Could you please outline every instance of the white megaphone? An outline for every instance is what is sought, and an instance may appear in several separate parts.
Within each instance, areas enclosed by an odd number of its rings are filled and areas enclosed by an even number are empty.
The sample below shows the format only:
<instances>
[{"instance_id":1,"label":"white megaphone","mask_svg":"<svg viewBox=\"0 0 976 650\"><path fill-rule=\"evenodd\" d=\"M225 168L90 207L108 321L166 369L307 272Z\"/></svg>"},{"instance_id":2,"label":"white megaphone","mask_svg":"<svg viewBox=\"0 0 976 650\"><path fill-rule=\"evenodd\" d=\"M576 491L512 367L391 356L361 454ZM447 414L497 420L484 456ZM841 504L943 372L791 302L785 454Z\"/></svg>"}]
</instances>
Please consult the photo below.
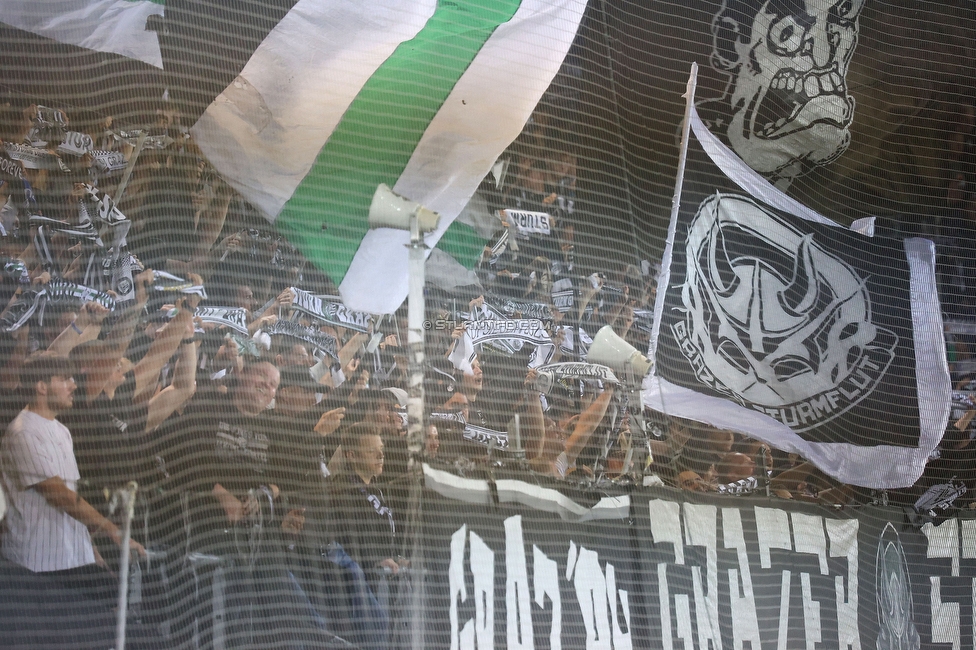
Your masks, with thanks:
<instances>
[{"instance_id":1,"label":"white megaphone","mask_svg":"<svg viewBox=\"0 0 976 650\"><path fill-rule=\"evenodd\" d=\"M608 366L622 378L630 376L639 383L646 376L652 367L652 363L635 348L614 332L611 326L607 325L599 330L588 350L587 357L587 362Z\"/></svg>"},{"instance_id":2,"label":"white megaphone","mask_svg":"<svg viewBox=\"0 0 976 650\"><path fill-rule=\"evenodd\" d=\"M374 194L369 211L368 220L369 226L373 228L382 227L409 231L411 227L410 222L412 217L416 216L419 232L424 233L431 232L436 229L441 216L417 203L395 193L385 184L380 184Z\"/></svg>"}]
</instances>

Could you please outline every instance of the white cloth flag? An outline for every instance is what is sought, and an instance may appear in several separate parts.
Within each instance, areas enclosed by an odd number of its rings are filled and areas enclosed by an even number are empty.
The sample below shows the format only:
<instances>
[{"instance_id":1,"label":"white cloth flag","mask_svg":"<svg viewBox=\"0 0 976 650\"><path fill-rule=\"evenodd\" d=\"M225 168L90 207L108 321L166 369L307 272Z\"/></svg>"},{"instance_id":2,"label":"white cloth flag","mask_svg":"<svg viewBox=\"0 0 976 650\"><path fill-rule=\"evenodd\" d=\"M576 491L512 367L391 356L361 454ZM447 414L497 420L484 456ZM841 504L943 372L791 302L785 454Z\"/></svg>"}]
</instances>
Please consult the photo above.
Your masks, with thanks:
<instances>
[{"instance_id":1,"label":"white cloth flag","mask_svg":"<svg viewBox=\"0 0 976 650\"><path fill-rule=\"evenodd\" d=\"M500 153L516 138L560 67L578 28L586 0L477 0L440 4L433 0L300 0L258 47L236 81L218 96L191 131L203 152L231 185L266 215L287 238L339 284L343 302L352 309L374 313L391 313L407 295L407 233L388 229L369 231L365 221L372 196L379 182L441 214L440 228L426 238L432 247L460 213Z\"/></svg>"},{"instance_id":2,"label":"white cloth flag","mask_svg":"<svg viewBox=\"0 0 976 650\"><path fill-rule=\"evenodd\" d=\"M146 0L0 0L0 22L60 42L101 52L112 53L139 60L162 69L162 59L156 33L144 30L149 16L163 14L163 3Z\"/></svg>"}]
</instances>

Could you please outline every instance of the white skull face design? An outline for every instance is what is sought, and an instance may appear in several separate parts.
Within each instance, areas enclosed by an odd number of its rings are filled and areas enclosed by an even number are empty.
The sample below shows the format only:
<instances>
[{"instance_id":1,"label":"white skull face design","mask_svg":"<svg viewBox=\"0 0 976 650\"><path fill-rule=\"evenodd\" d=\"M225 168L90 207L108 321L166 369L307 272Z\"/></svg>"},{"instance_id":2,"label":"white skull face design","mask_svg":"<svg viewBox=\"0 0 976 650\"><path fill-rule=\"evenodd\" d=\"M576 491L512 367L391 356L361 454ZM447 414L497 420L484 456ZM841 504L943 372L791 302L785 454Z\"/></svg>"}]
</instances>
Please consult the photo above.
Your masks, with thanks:
<instances>
[{"instance_id":1,"label":"white skull face design","mask_svg":"<svg viewBox=\"0 0 976 650\"><path fill-rule=\"evenodd\" d=\"M743 23L750 18L748 10L735 0L728 0L714 20L715 50L713 61L716 66L733 74L730 96L732 116L726 133L731 146L753 169L776 178L791 178L836 159L846 150L850 139L848 128L853 118L854 100L847 94L846 73L857 41L858 19L864 0L768 0L753 15L751 27Z\"/></svg>"},{"instance_id":2,"label":"white skull face design","mask_svg":"<svg viewBox=\"0 0 976 650\"><path fill-rule=\"evenodd\" d=\"M717 194L703 202L689 230L686 247L687 269L682 294L688 339L699 354L715 389L728 393L743 402L771 409L799 403L833 392L865 365L875 371L872 383L887 369L892 351L866 359L877 338L894 339L894 335L872 324L870 298L864 282L851 267L819 245L812 236L802 234L746 197ZM832 417L845 409L834 407Z\"/></svg>"}]
</instances>

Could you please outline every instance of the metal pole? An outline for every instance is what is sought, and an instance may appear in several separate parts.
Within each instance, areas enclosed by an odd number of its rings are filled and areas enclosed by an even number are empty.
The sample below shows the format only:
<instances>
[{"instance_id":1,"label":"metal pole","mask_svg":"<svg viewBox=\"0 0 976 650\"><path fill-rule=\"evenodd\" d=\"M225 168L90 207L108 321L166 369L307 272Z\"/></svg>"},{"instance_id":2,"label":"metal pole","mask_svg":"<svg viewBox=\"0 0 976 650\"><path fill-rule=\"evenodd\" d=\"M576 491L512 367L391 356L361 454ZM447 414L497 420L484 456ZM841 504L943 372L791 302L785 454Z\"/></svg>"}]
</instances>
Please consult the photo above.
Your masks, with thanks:
<instances>
[{"instance_id":1,"label":"metal pole","mask_svg":"<svg viewBox=\"0 0 976 650\"><path fill-rule=\"evenodd\" d=\"M670 279L670 266L673 250L677 217L679 211L691 128L691 117L694 101L697 82L698 63L693 62L686 88L686 92L683 96L686 100L676 182L673 196L669 226L664 253L662 257L662 270L658 280L658 291L655 302L654 311L654 322L659 323L663 313L665 293ZM651 335L648 354L648 358L653 360L656 354L658 334L655 330Z\"/></svg>"},{"instance_id":2,"label":"metal pole","mask_svg":"<svg viewBox=\"0 0 976 650\"><path fill-rule=\"evenodd\" d=\"M413 583L410 627L411 647L417 650L424 650L425 646L423 617L425 604L423 593L423 553L420 528L421 488L423 477L420 459L425 445L424 434L424 330L425 300L423 291L425 280L425 246L416 213L410 217L410 238L408 268L409 277L408 294L408 361L407 440L410 453L411 494L409 516L412 539L410 572Z\"/></svg>"},{"instance_id":3,"label":"metal pole","mask_svg":"<svg viewBox=\"0 0 976 650\"><path fill-rule=\"evenodd\" d=\"M424 332L423 323L425 311L425 303L423 291L425 279L425 245L419 229L417 215L412 215L410 222L411 234L408 271L409 275L408 312L408 359L407 442L412 457L416 458L421 454L424 448L423 416L424 396L423 384L424 344Z\"/></svg>"},{"instance_id":4,"label":"metal pole","mask_svg":"<svg viewBox=\"0 0 976 650\"><path fill-rule=\"evenodd\" d=\"M125 644L127 615L130 559L129 544L131 537L131 524L134 513L135 497L138 487L136 481L130 481L124 489L116 493L121 498L124 511L123 533L120 548L120 561L119 590L117 610L117 621L115 650L124 650Z\"/></svg>"}]
</instances>

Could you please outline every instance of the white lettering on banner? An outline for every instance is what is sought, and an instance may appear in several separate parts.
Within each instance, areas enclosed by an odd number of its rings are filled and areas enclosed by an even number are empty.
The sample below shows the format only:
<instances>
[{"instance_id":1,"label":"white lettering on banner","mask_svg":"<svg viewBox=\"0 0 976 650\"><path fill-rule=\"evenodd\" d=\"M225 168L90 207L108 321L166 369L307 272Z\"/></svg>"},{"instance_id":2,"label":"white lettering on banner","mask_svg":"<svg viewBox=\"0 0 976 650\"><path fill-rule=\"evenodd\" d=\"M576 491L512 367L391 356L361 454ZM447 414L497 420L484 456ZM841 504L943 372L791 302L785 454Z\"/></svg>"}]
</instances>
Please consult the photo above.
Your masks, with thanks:
<instances>
[{"instance_id":1,"label":"white lettering on banner","mask_svg":"<svg viewBox=\"0 0 976 650\"><path fill-rule=\"evenodd\" d=\"M478 650L487 650L494 647L494 632L495 628L494 619L494 553L475 532L470 532L470 560L471 568L474 578L474 595L476 608L475 629Z\"/></svg>"},{"instance_id":2,"label":"white lettering on banner","mask_svg":"<svg viewBox=\"0 0 976 650\"><path fill-rule=\"evenodd\" d=\"M578 548L571 540L567 563L566 578L573 581L586 632L586 650L630 650L632 646L628 592L616 589L614 565L607 563L606 577L600 567L598 554L583 547ZM628 630L626 634L619 628L618 603L624 608L624 618ZM607 610L608 603L613 615L608 619ZM614 623L611 631L611 619Z\"/></svg>"},{"instance_id":3,"label":"white lettering on banner","mask_svg":"<svg viewBox=\"0 0 976 650\"><path fill-rule=\"evenodd\" d=\"M823 639L822 602L815 599L814 576L824 576L833 581L837 616L837 643L842 650L861 650L858 623L857 537L859 525L857 520L826 520L822 517L772 508L754 507L759 563L763 570L776 570L771 553L773 549L815 557L813 572L795 568L781 570L780 597L776 650L791 650L790 623L802 620L806 648L813 649L830 640ZM651 537L655 544L670 543L674 550L674 562L658 562L657 569L662 645L667 650L674 650L674 639L681 639L684 648L722 649L722 636L718 616L721 595L718 586L718 509L713 506L651 499L649 507ZM723 548L736 550L736 563L728 569L732 648L736 650L761 647L762 641L749 552L739 508L722 508ZM668 567L672 565L689 566L692 594L675 593L669 584ZM802 613L790 611L794 571L798 572ZM847 560L846 572L831 577L828 558L842 558ZM702 548L705 561L688 562L685 546ZM693 558L703 556L700 550ZM811 566L804 561L800 567Z\"/></svg>"},{"instance_id":4,"label":"white lettering on banner","mask_svg":"<svg viewBox=\"0 0 976 650\"><path fill-rule=\"evenodd\" d=\"M724 548L737 550L738 569L728 569L731 598L731 613L734 650L743 650L743 642L748 641L752 649L761 648L761 643L754 591L740 512L733 508L722 508Z\"/></svg>"},{"instance_id":5,"label":"white lettering on banner","mask_svg":"<svg viewBox=\"0 0 976 650\"><path fill-rule=\"evenodd\" d=\"M584 548L577 549L576 544L571 541L567 562L566 579L573 580L578 603L582 612L586 631L586 650L611 650L611 633L605 604L607 599L606 584L595 553Z\"/></svg>"},{"instance_id":6,"label":"white lettering on banner","mask_svg":"<svg viewBox=\"0 0 976 650\"><path fill-rule=\"evenodd\" d=\"M841 520L829 519L825 521L830 548L830 557L845 557L847 561L846 592L845 591L844 576L834 576L838 627L838 638L840 650L861 650L858 622L858 548L857 539L859 527L859 519Z\"/></svg>"},{"instance_id":7,"label":"white lettering on banner","mask_svg":"<svg viewBox=\"0 0 976 650\"><path fill-rule=\"evenodd\" d=\"M467 527L463 525L452 535L449 571L449 586L450 598L449 615L451 627L451 650L458 650L462 647L467 648L474 648L474 640L473 621L469 620L465 622L464 626L459 632L458 605L458 596L463 604L467 599L467 592L464 573L464 558L467 539Z\"/></svg>"},{"instance_id":8,"label":"white lettering on banner","mask_svg":"<svg viewBox=\"0 0 976 650\"><path fill-rule=\"evenodd\" d=\"M18 179L23 178L23 170L20 164L4 156L0 155L0 172Z\"/></svg>"},{"instance_id":9,"label":"white lettering on banner","mask_svg":"<svg viewBox=\"0 0 976 650\"><path fill-rule=\"evenodd\" d=\"M480 536L463 525L451 536L449 571L451 650L486 650L494 647L495 554ZM564 578L573 583L586 632L586 650L633 650L628 590L617 589L616 568L608 562L602 569L598 553L577 545L571 539ZM529 583L521 518L517 515L505 519L506 621L506 649L534 650L534 636ZM534 603L541 608L545 608L545 597L550 599L552 611L549 649L561 650L562 614L558 564L533 545ZM466 546L469 551L468 568L473 576L475 617L460 624L459 605L468 601L465 574Z\"/></svg>"},{"instance_id":10,"label":"white lettering on banner","mask_svg":"<svg viewBox=\"0 0 976 650\"><path fill-rule=\"evenodd\" d=\"M339 323L364 330L366 330L370 324L371 316L363 312L359 312L350 310L344 305L340 303L325 303L325 313Z\"/></svg>"},{"instance_id":11,"label":"white lettering on banner","mask_svg":"<svg viewBox=\"0 0 976 650\"><path fill-rule=\"evenodd\" d=\"M574 289L572 279L568 278L562 278L553 282L552 289L552 294L553 306L562 313L569 311L573 306L575 302L574 297Z\"/></svg>"},{"instance_id":12,"label":"white lettering on banner","mask_svg":"<svg viewBox=\"0 0 976 650\"><path fill-rule=\"evenodd\" d=\"M976 520L961 520L962 550L962 558L967 559L976 559Z\"/></svg>"},{"instance_id":13,"label":"white lettering on banner","mask_svg":"<svg viewBox=\"0 0 976 650\"><path fill-rule=\"evenodd\" d=\"M932 643L951 643L953 650L960 650L961 646L960 613L960 602L943 602L941 594L941 578L936 576L930 576L931 588L931 609Z\"/></svg>"},{"instance_id":14,"label":"white lettering on banner","mask_svg":"<svg viewBox=\"0 0 976 650\"><path fill-rule=\"evenodd\" d=\"M529 595L528 575L525 558L521 516L512 516L504 521L506 537L506 590L507 646L508 650L533 650L534 642Z\"/></svg>"},{"instance_id":15,"label":"white lettering on banner","mask_svg":"<svg viewBox=\"0 0 976 650\"><path fill-rule=\"evenodd\" d=\"M792 586L792 572L785 570L782 573L782 579L780 591L780 606L778 626L777 646L777 650L788 650L787 644L788 638L790 611L790 594Z\"/></svg>"},{"instance_id":16,"label":"white lettering on banner","mask_svg":"<svg viewBox=\"0 0 976 650\"><path fill-rule=\"evenodd\" d=\"M322 299L317 297L310 293L305 291L296 291L293 305L297 308L301 309L306 312L315 315L324 315L323 310L323 303Z\"/></svg>"},{"instance_id":17,"label":"white lettering on banner","mask_svg":"<svg viewBox=\"0 0 976 650\"><path fill-rule=\"evenodd\" d=\"M714 650L722 650L718 616L717 522L717 510L715 506L684 503L685 525L685 545L704 547L706 560L706 577L707 591L703 589L701 567L692 566L693 586L698 627L698 644L704 648L710 644Z\"/></svg>"},{"instance_id":18,"label":"white lettering on banner","mask_svg":"<svg viewBox=\"0 0 976 650\"><path fill-rule=\"evenodd\" d=\"M632 632L629 603L629 591L616 589L615 569L614 565L607 563L606 568L607 593L619 598L619 608L615 602L610 602L611 612L611 622L613 637L613 646L618 650L632 650ZM624 620L627 630L625 634L621 628L619 616L622 611Z\"/></svg>"},{"instance_id":19,"label":"white lettering on banner","mask_svg":"<svg viewBox=\"0 0 976 650\"><path fill-rule=\"evenodd\" d=\"M922 531L928 540L926 558L947 558L951 560L951 577L958 577L960 570L959 530L958 520L953 518L945 521L938 526L928 523L922 525Z\"/></svg>"},{"instance_id":20,"label":"white lettering on banner","mask_svg":"<svg viewBox=\"0 0 976 650\"><path fill-rule=\"evenodd\" d=\"M960 603L943 601L941 590L941 577L930 575L931 633L933 643L951 643L953 650L959 650L961 646L960 611ZM927 539L926 558L948 558L951 562L951 577L958 577L960 572L959 521L953 517L936 526L928 522L922 526L922 531ZM976 593L976 579L973 579L973 592Z\"/></svg>"},{"instance_id":21,"label":"white lettering on banner","mask_svg":"<svg viewBox=\"0 0 976 650\"><path fill-rule=\"evenodd\" d=\"M684 650L694 648L691 618L691 611L689 597L685 594L679 594L674 596L677 625L677 637L682 640Z\"/></svg>"},{"instance_id":22,"label":"white lettering on banner","mask_svg":"<svg viewBox=\"0 0 976 650\"><path fill-rule=\"evenodd\" d=\"M814 554L818 557L821 575L828 575L826 552L826 542L823 529L823 521L821 517L795 513L791 513L794 535L796 552ZM800 572L801 590L803 602L803 617L807 650L814 650L815 644L822 642L822 637L820 603L812 598L809 572Z\"/></svg>"},{"instance_id":23,"label":"white lettering on banner","mask_svg":"<svg viewBox=\"0 0 976 650\"><path fill-rule=\"evenodd\" d=\"M762 568L767 569L772 568L770 549L774 548L792 551L788 518L787 513L782 510L769 508L755 507L755 515L759 546L759 555Z\"/></svg>"},{"instance_id":24,"label":"white lettering on banner","mask_svg":"<svg viewBox=\"0 0 976 650\"><path fill-rule=\"evenodd\" d=\"M669 584L667 577L667 563L658 563L657 567L658 581L658 593L661 612L660 620L662 631L662 645L665 650L673 650L673 633L669 608L663 605L670 602Z\"/></svg>"},{"instance_id":25,"label":"white lettering on banner","mask_svg":"<svg viewBox=\"0 0 976 650\"><path fill-rule=\"evenodd\" d=\"M507 209L504 212L508 219L509 223L513 225L519 233L523 235L536 234L550 235L551 231L550 214L542 212L535 212Z\"/></svg>"},{"instance_id":26,"label":"white lettering on banner","mask_svg":"<svg viewBox=\"0 0 976 650\"><path fill-rule=\"evenodd\" d=\"M57 148L57 153L65 153L80 156L92 150L94 145L93 139L87 134L79 132L70 131L65 133L65 139Z\"/></svg>"},{"instance_id":27,"label":"white lettering on banner","mask_svg":"<svg viewBox=\"0 0 976 650\"><path fill-rule=\"evenodd\" d=\"M367 331L372 322L372 316L364 312L349 310L336 296L316 295L296 287L289 287L294 296L292 307L322 321L363 332ZM270 302L265 307L270 306Z\"/></svg>"},{"instance_id":28,"label":"white lettering on banner","mask_svg":"<svg viewBox=\"0 0 976 650\"><path fill-rule=\"evenodd\" d=\"M684 546L682 542L680 519L680 507L678 503L660 500L650 500L649 505L650 525L652 538L655 543L671 543L674 549L675 561L678 565L684 565ZM660 619L662 623L662 636L664 650L673 650L673 635L671 626L670 593L667 575L668 563L658 563L659 594L660 604ZM687 605L687 597L683 595L675 595L678 634L686 647L694 647L691 631L690 610Z\"/></svg>"},{"instance_id":29,"label":"white lettering on banner","mask_svg":"<svg viewBox=\"0 0 976 650\"><path fill-rule=\"evenodd\" d=\"M550 631L550 650L561 650L561 618L562 614L561 601L561 594L558 581L558 567L556 562L548 558L537 546L533 546L534 586L535 603L541 608L545 607L544 600L547 595L552 603L552 621Z\"/></svg>"}]
</instances>

